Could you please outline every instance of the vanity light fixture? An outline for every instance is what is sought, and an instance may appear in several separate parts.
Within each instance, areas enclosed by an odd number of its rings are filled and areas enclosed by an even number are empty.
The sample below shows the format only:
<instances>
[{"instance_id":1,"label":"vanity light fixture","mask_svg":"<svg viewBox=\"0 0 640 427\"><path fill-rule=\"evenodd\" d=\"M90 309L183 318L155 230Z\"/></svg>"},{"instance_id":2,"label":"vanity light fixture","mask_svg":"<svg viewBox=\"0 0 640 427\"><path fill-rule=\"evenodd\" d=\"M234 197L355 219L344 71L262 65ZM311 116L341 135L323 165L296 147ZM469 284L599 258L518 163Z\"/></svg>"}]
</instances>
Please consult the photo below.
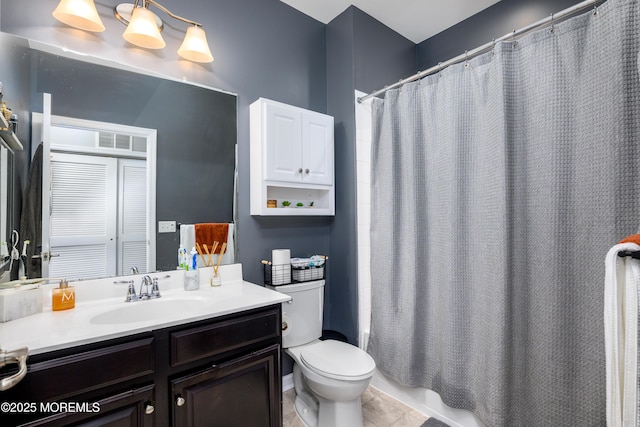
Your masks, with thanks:
<instances>
[{"instance_id":1,"label":"vanity light fixture","mask_svg":"<svg viewBox=\"0 0 640 427\"><path fill-rule=\"evenodd\" d=\"M93 0L61 0L52 15L59 21L73 27L87 31L96 32L103 32L105 28L98 14Z\"/></svg>"},{"instance_id":2,"label":"vanity light fixture","mask_svg":"<svg viewBox=\"0 0 640 427\"><path fill-rule=\"evenodd\" d=\"M117 5L114 10L116 18L128 27L122 35L127 41L137 46L150 49L161 49L166 45L160 33L163 28L163 21L149 9L149 5L153 5L174 19L190 24L182 44L178 50L178 54L183 58L194 62L209 63L213 61L213 57L209 48L205 33L200 23L176 15L154 0L136 0L134 4L124 3Z\"/></svg>"},{"instance_id":3,"label":"vanity light fixture","mask_svg":"<svg viewBox=\"0 0 640 427\"><path fill-rule=\"evenodd\" d=\"M154 0L135 0L135 3L120 3L114 9L114 16L127 27L123 34L123 38L131 44L148 49L161 49L167 46L161 35L164 25L163 20L148 8L151 4L173 18L191 25L186 30L185 37L178 51L179 56L190 61L205 63L213 62L213 57L208 44L205 32L200 23L176 15ZM61 0L53 15L57 20L73 27L88 31L99 32L106 30L98 14L93 0Z\"/></svg>"}]
</instances>

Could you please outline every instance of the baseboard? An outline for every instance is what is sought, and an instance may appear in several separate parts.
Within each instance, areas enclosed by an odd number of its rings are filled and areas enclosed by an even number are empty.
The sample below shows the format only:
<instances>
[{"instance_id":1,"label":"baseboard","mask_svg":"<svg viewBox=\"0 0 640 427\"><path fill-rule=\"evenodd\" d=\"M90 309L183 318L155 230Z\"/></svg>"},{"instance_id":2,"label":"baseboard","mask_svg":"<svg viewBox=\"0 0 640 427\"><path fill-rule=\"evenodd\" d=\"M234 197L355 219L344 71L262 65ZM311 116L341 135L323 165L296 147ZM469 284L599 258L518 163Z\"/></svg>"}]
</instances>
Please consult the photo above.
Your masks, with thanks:
<instances>
[{"instance_id":1,"label":"baseboard","mask_svg":"<svg viewBox=\"0 0 640 427\"><path fill-rule=\"evenodd\" d=\"M293 372L289 374L282 377L282 391L285 392L293 388L294 388L293 377Z\"/></svg>"}]
</instances>

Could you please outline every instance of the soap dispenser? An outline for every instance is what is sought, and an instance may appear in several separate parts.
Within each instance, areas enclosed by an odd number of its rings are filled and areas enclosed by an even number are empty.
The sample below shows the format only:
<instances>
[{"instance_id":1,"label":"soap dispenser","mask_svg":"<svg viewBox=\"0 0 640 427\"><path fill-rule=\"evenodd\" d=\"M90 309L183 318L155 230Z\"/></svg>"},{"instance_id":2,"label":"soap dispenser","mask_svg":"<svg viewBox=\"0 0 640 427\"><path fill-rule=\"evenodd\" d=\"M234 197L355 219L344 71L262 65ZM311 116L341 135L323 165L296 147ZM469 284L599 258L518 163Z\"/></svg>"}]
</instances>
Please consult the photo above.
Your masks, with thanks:
<instances>
[{"instance_id":1,"label":"soap dispenser","mask_svg":"<svg viewBox=\"0 0 640 427\"><path fill-rule=\"evenodd\" d=\"M69 286L67 280L63 279L60 283L59 287L53 289L52 294L52 310L57 311L71 309L75 307L75 289L73 286Z\"/></svg>"}]
</instances>

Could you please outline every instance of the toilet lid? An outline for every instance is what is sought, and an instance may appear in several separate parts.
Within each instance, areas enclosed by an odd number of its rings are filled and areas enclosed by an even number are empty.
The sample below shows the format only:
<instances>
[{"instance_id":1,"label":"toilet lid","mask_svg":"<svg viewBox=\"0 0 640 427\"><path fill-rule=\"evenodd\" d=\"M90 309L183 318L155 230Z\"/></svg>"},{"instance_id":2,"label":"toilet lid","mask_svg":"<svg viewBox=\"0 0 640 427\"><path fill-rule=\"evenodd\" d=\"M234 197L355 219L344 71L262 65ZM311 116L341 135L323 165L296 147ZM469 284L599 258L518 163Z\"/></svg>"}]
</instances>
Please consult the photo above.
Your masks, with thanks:
<instances>
[{"instance_id":1,"label":"toilet lid","mask_svg":"<svg viewBox=\"0 0 640 427\"><path fill-rule=\"evenodd\" d=\"M300 353L300 358L304 365L312 371L318 374L329 378L351 380L358 380L370 377L375 369L375 363L371 356L359 348L343 342L332 340L325 340L307 347Z\"/></svg>"}]
</instances>

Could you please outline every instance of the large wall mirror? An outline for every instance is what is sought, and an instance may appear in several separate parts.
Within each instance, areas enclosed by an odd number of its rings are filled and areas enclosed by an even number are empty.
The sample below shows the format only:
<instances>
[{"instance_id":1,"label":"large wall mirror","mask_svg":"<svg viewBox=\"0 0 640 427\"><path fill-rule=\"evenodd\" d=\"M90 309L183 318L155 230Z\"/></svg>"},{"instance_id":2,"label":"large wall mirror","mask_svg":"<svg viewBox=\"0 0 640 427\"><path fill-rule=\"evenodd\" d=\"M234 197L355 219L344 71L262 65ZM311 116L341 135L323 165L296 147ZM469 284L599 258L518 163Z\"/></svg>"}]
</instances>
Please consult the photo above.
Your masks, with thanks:
<instances>
[{"instance_id":1,"label":"large wall mirror","mask_svg":"<svg viewBox=\"0 0 640 427\"><path fill-rule=\"evenodd\" d=\"M129 149L142 145L139 132L153 131L155 135L155 251L156 271L176 269L177 252L180 242L179 225L208 222L233 223L236 173L237 97L233 94L170 79L124 69L88 57L74 58L12 35L0 33L0 46L5 54L0 69L0 80L4 85L6 102L19 116L18 135L25 148L9 158L16 164L9 177L7 188L14 193L1 202L6 211L3 232L6 239L13 229L20 230L20 219L24 211L23 201L33 178L28 166L37 147L38 133L32 130L33 117L44 111L44 94L50 94L50 107L53 120L71 120L86 138L87 122L129 130ZM95 179L92 174L82 172L76 187L70 186L69 192L91 191L89 186L79 185ZM175 221L178 226L177 232L159 232L156 221ZM74 133L56 132L59 146L70 146L64 138L75 138ZM101 153L88 153L105 159L118 149L117 144ZM139 151L128 155L120 156L126 159L146 159Z\"/></svg>"}]
</instances>

